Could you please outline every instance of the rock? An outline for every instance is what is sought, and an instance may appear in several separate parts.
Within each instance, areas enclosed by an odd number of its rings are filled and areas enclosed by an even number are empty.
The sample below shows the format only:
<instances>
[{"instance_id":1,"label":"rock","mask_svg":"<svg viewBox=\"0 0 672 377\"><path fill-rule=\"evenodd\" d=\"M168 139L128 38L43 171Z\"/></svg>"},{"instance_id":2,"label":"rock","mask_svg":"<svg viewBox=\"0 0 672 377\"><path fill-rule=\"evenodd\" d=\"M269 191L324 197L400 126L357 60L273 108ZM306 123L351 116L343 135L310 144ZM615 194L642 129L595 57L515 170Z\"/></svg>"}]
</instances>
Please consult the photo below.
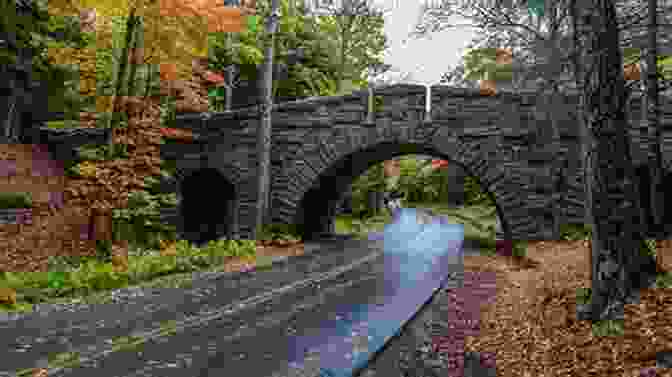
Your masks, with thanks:
<instances>
[{"instance_id":1,"label":"rock","mask_svg":"<svg viewBox=\"0 0 672 377\"><path fill-rule=\"evenodd\" d=\"M672 351L661 351L656 354L656 363L658 368L672 368Z\"/></svg>"},{"instance_id":2,"label":"rock","mask_svg":"<svg viewBox=\"0 0 672 377\"><path fill-rule=\"evenodd\" d=\"M480 355L475 352L466 352L464 358L464 377L496 377L496 369L491 367L485 366L482 364Z\"/></svg>"}]
</instances>

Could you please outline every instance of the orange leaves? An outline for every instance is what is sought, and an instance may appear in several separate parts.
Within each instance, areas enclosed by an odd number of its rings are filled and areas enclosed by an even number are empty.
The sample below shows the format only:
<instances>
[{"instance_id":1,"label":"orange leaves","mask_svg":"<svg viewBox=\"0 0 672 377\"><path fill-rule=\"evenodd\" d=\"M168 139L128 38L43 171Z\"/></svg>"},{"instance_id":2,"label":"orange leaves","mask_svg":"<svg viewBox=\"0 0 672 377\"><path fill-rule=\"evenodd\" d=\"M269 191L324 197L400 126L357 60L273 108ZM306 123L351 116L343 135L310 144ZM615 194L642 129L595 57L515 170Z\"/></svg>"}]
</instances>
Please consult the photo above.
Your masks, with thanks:
<instances>
[{"instance_id":1,"label":"orange leaves","mask_svg":"<svg viewBox=\"0 0 672 377\"><path fill-rule=\"evenodd\" d=\"M33 377L46 377L48 376L48 372L47 369L41 368L36 368L38 369L34 369L32 376Z\"/></svg>"},{"instance_id":2,"label":"orange leaves","mask_svg":"<svg viewBox=\"0 0 672 377\"><path fill-rule=\"evenodd\" d=\"M161 0L161 4L159 12L161 17L194 17L201 18L207 25L207 32L239 32L243 30L244 26L244 17L247 12L243 8L227 6L222 6L219 1L209 0Z\"/></svg>"},{"instance_id":3,"label":"orange leaves","mask_svg":"<svg viewBox=\"0 0 672 377\"><path fill-rule=\"evenodd\" d=\"M639 63L635 63L635 64L624 65L624 76L625 80L640 80L641 73L640 72Z\"/></svg>"},{"instance_id":4,"label":"orange leaves","mask_svg":"<svg viewBox=\"0 0 672 377\"><path fill-rule=\"evenodd\" d=\"M160 76L161 80L169 81L173 81L177 80L177 68L175 64L171 63L161 63L160 66Z\"/></svg>"},{"instance_id":5,"label":"orange leaves","mask_svg":"<svg viewBox=\"0 0 672 377\"><path fill-rule=\"evenodd\" d=\"M212 9L212 10L208 19L208 32L214 33L215 32L242 32L245 27L245 15L242 8L234 7L220 7Z\"/></svg>"},{"instance_id":6,"label":"orange leaves","mask_svg":"<svg viewBox=\"0 0 672 377\"><path fill-rule=\"evenodd\" d=\"M496 63L496 64L507 65L512 64L513 60L513 58L512 53L510 48L497 48L495 51L496 59L495 57Z\"/></svg>"},{"instance_id":7,"label":"orange leaves","mask_svg":"<svg viewBox=\"0 0 672 377\"><path fill-rule=\"evenodd\" d=\"M480 91L481 95L487 96L491 96L496 94L496 85L494 81L490 80L482 80L480 86Z\"/></svg>"},{"instance_id":8,"label":"orange leaves","mask_svg":"<svg viewBox=\"0 0 672 377\"><path fill-rule=\"evenodd\" d=\"M179 129L164 127L162 127L160 133L166 138L172 139L189 140L193 140L194 136L191 132Z\"/></svg>"}]
</instances>

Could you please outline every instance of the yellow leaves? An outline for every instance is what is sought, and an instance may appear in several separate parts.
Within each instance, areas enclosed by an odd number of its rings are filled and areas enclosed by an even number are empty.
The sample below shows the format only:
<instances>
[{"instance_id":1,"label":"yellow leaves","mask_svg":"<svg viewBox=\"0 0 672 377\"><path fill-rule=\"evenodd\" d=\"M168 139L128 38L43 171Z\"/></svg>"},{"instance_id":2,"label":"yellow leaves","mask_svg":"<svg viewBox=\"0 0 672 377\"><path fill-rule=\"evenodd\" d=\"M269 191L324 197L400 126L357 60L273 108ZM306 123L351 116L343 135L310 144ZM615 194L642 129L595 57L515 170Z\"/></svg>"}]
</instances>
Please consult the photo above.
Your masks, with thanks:
<instances>
[{"instance_id":1,"label":"yellow leaves","mask_svg":"<svg viewBox=\"0 0 672 377\"><path fill-rule=\"evenodd\" d=\"M6 287L0 287L0 304L4 304L15 305L17 301L16 298L16 293L14 289Z\"/></svg>"},{"instance_id":2,"label":"yellow leaves","mask_svg":"<svg viewBox=\"0 0 672 377\"><path fill-rule=\"evenodd\" d=\"M111 109L112 103L113 98L111 96L103 95L99 95L97 96L96 97L96 112L100 113L104 113L109 111Z\"/></svg>"},{"instance_id":3,"label":"yellow leaves","mask_svg":"<svg viewBox=\"0 0 672 377\"><path fill-rule=\"evenodd\" d=\"M176 255L177 253L177 243L175 242L170 243L165 241L161 241L161 246L160 255L165 256L169 256Z\"/></svg>"},{"instance_id":4,"label":"yellow leaves","mask_svg":"<svg viewBox=\"0 0 672 377\"><path fill-rule=\"evenodd\" d=\"M78 164L78 168L79 174L83 177L87 178L91 178L96 177L98 170L95 164L91 162L87 161L85 161Z\"/></svg>"},{"instance_id":5,"label":"yellow leaves","mask_svg":"<svg viewBox=\"0 0 672 377\"><path fill-rule=\"evenodd\" d=\"M70 66L76 69L80 73L79 82L79 87L80 95L85 96L92 96L96 94L96 47L88 47L81 49L75 49L71 47L64 47L56 48L50 47L47 52L49 57L56 64L64 66Z\"/></svg>"},{"instance_id":6,"label":"yellow leaves","mask_svg":"<svg viewBox=\"0 0 672 377\"><path fill-rule=\"evenodd\" d=\"M111 261L115 272L124 272L128 271L129 264L128 263L128 257L127 253L116 253L111 256Z\"/></svg>"}]
</instances>

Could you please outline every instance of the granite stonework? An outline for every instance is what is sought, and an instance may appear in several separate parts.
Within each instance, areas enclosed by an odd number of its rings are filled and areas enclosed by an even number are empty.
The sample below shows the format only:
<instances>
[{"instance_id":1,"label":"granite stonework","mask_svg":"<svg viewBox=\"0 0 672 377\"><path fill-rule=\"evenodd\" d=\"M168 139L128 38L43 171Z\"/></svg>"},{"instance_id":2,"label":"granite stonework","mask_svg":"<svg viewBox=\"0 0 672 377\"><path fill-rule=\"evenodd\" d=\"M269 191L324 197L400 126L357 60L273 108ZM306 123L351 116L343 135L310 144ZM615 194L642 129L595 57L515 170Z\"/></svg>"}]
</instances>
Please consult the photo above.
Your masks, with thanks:
<instances>
[{"instance_id":1,"label":"granite stonework","mask_svg":"<svg viewBox=\"0 0 672 377\"><path fill-rule=\"evenodd\" d=\"M554 223L584 222L583 176L576 111L577 95L567 95L552 105L554 122L548 116L548 101L542 104L538 92L501 93L491 96L482 95L479 90L437 86L431 88L431 111L426 113L426 87L416 85L397 85L378 89L374 93L380 100L375 113L369 117L367 93L362 91L343 96L311 98L275 105L273 110L271 199L268 220L283 223L301 223L311 232L321 232L331 228L343 192L354 179L374 164L404 154L422 154L449 160L480 180L482 187L494 195L504 234L507 238L530 240L555 238ZM167 145L161 154L177 163L178 180L195 170L213 168L236 187L237 236L245 237L250 234L254 222L256 195L256 130L259 123L258 108L251 107L227 113L188 114L177 117L175 127L189 129L199 136L199 141L191 145ZM630 102L632 155L636 165L646 161L648 149L644 123L641 119L640 98L634 97ZM667 96L661 99L662 148L665 166L669 167L672 156L672 107ZM554 144L553 127L554 123L558 128Z\"/></svg>"}]
</instances>

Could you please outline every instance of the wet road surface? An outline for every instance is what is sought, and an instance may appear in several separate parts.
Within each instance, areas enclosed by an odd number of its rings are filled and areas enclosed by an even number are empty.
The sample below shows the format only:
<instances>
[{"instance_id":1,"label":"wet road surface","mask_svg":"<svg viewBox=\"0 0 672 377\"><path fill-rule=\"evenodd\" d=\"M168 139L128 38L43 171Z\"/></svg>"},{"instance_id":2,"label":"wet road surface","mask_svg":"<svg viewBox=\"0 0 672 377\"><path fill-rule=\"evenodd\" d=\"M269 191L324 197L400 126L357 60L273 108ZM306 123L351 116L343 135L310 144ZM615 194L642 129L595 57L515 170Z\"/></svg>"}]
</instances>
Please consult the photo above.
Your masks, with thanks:
<instances>
[{"instance_id":1,"label":"wet road surface","mask_svg":"<svg viewBox=\"0 0 672 377\"><path fill-rule=\"evenodd\" d=\"M233 313L216 316L197 325L179 329L174 334L161 336L131 348L119 350L101 358L82 363L77 367L62 370L49 376L87 376L107 377L154 376L166 377L171 376L244 376L255 377L315 375L316 371L309 368L319 367L319 363L307 363L302 370L288 368L290 361L307 356L309 349L302 355L297 355L293 339L298 336L311 337L320 334L325 320L332 319L339 308L348 305L382 302L384 296L389 295L389 285L385 283L384 266L391 262L385 254L369 252L371 259L345 272L326 277L321 282L309 284L280 294L262 303L251 305Z\"/></svg>"}]
</instances>

